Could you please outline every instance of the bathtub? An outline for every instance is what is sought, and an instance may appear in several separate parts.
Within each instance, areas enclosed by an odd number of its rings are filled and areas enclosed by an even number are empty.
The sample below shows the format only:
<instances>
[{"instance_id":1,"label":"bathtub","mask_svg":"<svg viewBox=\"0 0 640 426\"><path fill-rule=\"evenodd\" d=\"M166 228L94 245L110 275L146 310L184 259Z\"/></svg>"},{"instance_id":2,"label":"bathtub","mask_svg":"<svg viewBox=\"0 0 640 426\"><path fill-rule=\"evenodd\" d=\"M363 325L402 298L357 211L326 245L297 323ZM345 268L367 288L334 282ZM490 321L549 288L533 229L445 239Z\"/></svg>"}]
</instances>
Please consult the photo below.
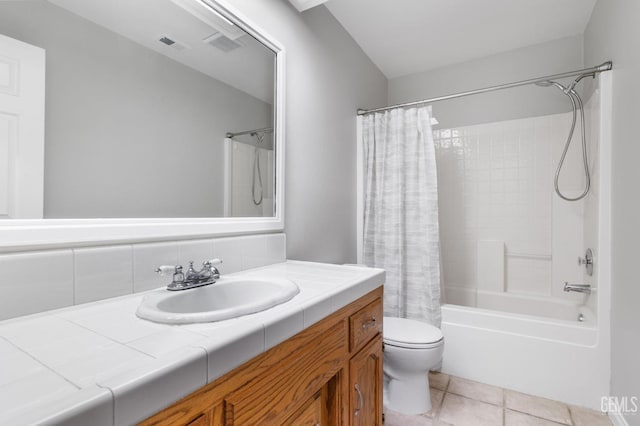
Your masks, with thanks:
<instances>
[{"instance_id":1,"label":"bathtub","mask_svg":"<svg viewBox=\"0 0 640 426\"><path fill-rule=\"evenodd\" d=\"M593 313L588 311L585 307L574 301L563 299L525 294L520 294L504 292L498 292L475 289L445 286L445 301L450 304L520 314L569 321L577 320L580 313L585 318L595 320ZM587 302L587 295L581 298L582 303ZM595 288L592 294L596 294Z\"/></svg>"},{"instance_id":2,"label":"bathtub","mask_svg":"<svg viewBox=\"0 0 640 426\"><path fill-rule=\"evenodd\" d=\"M564 306L568 311L562 315L573 320L551 318L447 304L442 306L442 327L445 343L442 372L522 392L599 410L601 397L608 394L609 369L606 344L602 344L594 314L584 306ZM578 314L583 314L584 322L578 322Z\"/></svg>"}]
</instances>

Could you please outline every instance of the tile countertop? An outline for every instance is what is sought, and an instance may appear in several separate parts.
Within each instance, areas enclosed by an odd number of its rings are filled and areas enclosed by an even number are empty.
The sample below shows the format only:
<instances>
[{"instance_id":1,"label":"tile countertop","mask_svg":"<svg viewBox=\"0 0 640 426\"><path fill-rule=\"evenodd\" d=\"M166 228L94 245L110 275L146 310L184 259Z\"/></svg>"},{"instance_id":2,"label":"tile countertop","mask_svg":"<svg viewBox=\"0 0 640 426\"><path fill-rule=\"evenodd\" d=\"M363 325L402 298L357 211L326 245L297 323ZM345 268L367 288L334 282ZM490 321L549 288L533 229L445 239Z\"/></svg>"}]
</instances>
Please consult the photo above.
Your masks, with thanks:
<instances>
[{"instance_id":1,"label":"tile countertop","mask_svg":"<svg viewBox=\"0 0 640 426\"><path fill-rule=\"evenodd\" d=\"M383 284L385 271L378 269L294 261L287 262L231 274L237 277L244 276L286 278L298 283L301 292L290 301L262 312L220 322L183 325L164 325L137 318L135 312L145 294L166 290L160 289L47 312L0 322L0 424L126 425L138 422L157 412L373 290Z\"/></svg>"}]
</instances>

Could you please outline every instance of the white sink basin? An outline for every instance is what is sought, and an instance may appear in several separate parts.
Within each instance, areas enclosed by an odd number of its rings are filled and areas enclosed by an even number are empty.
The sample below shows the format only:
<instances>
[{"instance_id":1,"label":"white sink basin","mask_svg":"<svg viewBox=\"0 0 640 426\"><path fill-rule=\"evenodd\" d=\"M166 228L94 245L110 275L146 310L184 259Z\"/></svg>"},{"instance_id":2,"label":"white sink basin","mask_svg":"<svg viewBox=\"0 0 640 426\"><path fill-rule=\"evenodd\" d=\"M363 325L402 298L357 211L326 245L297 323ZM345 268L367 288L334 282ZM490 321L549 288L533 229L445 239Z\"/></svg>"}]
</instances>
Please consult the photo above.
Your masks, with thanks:
<instances>
[{"instance_id":1,"label":"white sink basin","mask_svg":"<svg viewBox=\"0 0 640 426\"><path fill-rule=\"evenodd\" d=\"M262 311L288 301L299 293L299 288L294 282L284 279L269 279L232 277L224 277L214 284L193 289L172 292L168 291L149 295L144 298L136 313L138 317L156 322L170 324L179 324L220 321Z\"/></svg>"}]
</instances>

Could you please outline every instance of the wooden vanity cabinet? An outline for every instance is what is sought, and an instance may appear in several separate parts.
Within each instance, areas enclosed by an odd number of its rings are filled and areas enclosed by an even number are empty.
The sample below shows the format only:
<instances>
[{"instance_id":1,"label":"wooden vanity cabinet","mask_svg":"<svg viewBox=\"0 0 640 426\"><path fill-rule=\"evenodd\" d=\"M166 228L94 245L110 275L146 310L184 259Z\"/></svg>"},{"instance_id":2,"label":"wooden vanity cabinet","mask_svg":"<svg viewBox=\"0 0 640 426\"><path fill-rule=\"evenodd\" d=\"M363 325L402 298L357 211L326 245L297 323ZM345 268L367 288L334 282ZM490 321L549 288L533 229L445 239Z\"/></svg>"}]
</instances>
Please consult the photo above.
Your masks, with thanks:
<instances>
[{"instance_id":1,"label":"wooden vanity cabinet","mask_svg":"<svg viewBox=\"0 0 640 426\"><path fill-rule=\"evenodd\" d=\"M352 425L381 426L382 420L382 288L379 288L218 379L141 423L145 426L159 425L218 426L249 425L333 426Z\"/></svg>"},{"instance_id":2,"label":"wooden vanity cabinet","mask_svg":"<svg viewBox=\"0 0 640 426\"><path fill-rule=\"evenodd\" d=\"M378 336L374 340L351 359L349 368L350 376L350 399L352 406L350 413L351 419L350 424L354 426L382 425L382 381L378 379L382 377L382 337Z\"/></svg>"}]
</instances>

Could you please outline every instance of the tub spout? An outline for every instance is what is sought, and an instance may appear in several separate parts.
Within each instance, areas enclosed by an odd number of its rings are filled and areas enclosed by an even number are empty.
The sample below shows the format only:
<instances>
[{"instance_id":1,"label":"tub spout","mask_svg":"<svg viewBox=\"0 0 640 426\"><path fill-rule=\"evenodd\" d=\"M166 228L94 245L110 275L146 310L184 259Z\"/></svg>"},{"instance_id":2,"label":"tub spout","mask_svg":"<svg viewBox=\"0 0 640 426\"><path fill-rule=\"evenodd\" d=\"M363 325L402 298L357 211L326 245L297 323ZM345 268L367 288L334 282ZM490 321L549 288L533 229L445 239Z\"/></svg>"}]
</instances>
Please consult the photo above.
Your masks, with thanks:
<instances>
[{"instance_id":1,"label":"tub spout","mask_svg":"<svg viewBox=\"0 0 640 426\"><path fill-rule=\"evenodd\" d=\"M564 284L564 291L567 292L576 292L590 294L591 292L591 286L588 284L570 284L566 281Z\"/></svg>"}]
</instances>

